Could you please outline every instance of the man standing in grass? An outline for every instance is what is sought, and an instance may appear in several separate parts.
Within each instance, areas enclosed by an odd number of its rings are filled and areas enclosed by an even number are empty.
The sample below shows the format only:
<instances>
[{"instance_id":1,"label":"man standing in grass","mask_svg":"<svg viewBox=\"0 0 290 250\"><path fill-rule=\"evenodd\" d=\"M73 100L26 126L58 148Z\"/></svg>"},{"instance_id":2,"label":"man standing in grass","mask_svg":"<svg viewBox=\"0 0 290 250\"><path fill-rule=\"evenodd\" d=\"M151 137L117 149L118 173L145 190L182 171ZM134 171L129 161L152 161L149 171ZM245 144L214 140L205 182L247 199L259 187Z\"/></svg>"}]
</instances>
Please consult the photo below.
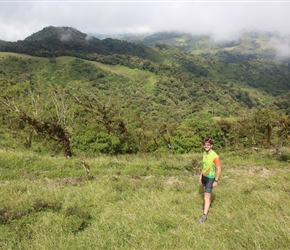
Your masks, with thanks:
<instances>
[{"instance_id":1,"label":"man standing in grass","mask_svg":"<svg viewBox=\"0 0 290 250\"><path fill-rule=\"evenodd\" d=\"M199 178L199 182L204 186L204 210L203 214L199 220L201 223L206 221L210 206L211 202L211 196L213 187L217 187L219 178L221 174L221 169L219 156L212 150L213 146L213 142L212 138L205 138L203 142L205 152L203 154L203 165L202 172Z\"/></svg>"}]
</instances>

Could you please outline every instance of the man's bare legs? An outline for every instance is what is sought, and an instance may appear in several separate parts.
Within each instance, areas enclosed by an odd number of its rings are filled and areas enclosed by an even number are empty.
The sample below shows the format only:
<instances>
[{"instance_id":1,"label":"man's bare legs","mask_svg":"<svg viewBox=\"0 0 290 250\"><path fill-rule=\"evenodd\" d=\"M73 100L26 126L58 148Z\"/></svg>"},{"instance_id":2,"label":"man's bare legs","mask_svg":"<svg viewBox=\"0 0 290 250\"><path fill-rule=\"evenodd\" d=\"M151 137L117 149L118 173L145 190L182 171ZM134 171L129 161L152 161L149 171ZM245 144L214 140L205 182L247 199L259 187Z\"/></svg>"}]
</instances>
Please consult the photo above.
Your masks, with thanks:
<instances>
[{"instance_id":1,"label":"man's bare legs","mask_svg":"<svg viewBox=\"0 0 290 250\"><path fill-rule=\"evenodd\" d=\"M205 222L207 218L207 215L209 211L211 200L211 193L206 193L205 191L204 196L204 212L200 219L199 220L200 223Z\"/></svg>"},{"instance_id":2,"label":"man's bare legs","mask_svg":"<svg viewBox=\"0 0 290 250\"><path fill-rule=\"evenodd\" d=\"M207 215L209 211L211 200L211 195L210 193L206 193L205 191L204 196L204 214L205 214Z\"/></svg>"}]
</instances>

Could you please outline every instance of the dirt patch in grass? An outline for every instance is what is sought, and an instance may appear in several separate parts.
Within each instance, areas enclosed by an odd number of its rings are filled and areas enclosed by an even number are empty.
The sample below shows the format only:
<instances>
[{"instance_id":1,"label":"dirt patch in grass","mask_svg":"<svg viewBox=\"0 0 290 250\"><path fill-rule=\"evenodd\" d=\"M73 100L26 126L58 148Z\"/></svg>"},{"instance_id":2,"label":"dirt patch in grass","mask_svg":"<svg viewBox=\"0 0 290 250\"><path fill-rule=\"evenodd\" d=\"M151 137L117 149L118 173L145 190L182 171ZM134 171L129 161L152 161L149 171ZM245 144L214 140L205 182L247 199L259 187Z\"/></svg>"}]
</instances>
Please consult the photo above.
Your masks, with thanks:
<instances>
[{"instance_id":1,"label":"dirt patch in grass","mask_svg":"<svg viewBox=\"0 0 290 250\"><path fill-rule=\"evenodd\" d=\"M243 166L241 167L236 167L232 169L227 169L227 171L232 173L243 174L243 173L249 175L247 174L253 175L257 175L261 177L269 177L272 173L273 172L265 167L261 166Z\"/></svg>"},{"instance_id":2,"label":"dirt patch in grass","mask_svg":"<svg viewBox=\"0 0 290 250\"><path fill-rule=\"evenodd\" d=\"M168 185L173 185L178 184L183 185L185 184L177 179L178 178L173 177L169 177L166 182Z\"/></svg>"},{"instance_id":3,"label":"dirt patch in grass","mask_svg":"<svg viewBox=\"0 0 290 250\"><path fill-rule=\"evenodd\" d=\"M76 178L57 178L51 179L47 178L45 179L47 183L56 183L70 185L77 185L85 182L89 180L85 177L78 177Z\"/></svg>"}]
</instances>

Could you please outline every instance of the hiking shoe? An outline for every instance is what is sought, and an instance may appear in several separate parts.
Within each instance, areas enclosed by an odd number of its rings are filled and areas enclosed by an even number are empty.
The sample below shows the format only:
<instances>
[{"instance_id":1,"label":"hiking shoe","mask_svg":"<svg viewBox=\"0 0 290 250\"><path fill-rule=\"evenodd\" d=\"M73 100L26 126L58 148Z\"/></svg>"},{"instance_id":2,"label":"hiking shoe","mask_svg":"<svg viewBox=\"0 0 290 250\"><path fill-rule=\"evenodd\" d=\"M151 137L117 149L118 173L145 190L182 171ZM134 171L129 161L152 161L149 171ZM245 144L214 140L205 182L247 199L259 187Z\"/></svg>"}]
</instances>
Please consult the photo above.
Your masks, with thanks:
<instances>
[{"instance_id":1,"label":"hiking shoe","mask_svg":"<svg viewBox=\"0 0 290 250\"><path fill-rule=\"evenodd\" d=\"M208 215L204 214L200 217L199 222L201 223L205 222L207 218L207 216Z\"/></svg>"}]
</instances>

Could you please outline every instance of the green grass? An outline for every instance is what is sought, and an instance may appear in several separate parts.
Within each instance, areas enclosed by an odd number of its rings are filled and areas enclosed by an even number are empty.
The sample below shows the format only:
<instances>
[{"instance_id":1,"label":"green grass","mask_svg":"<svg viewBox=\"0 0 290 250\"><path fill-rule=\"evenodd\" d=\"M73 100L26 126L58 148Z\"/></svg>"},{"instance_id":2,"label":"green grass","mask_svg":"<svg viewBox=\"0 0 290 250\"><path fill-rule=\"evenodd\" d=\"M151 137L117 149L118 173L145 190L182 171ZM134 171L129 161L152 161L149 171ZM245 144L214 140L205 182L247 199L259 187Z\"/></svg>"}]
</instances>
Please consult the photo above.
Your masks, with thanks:
<instances>
[{"instance_id":1,"label":"green grass","mask_svg":"<svg viewBox=\"0 0 290 250\"><path fill-rule=\"evenodd\" d=\"M150 72L137 69L131 69L127 67L119 65L114 65L104 64L97 62L93 62L94 65L106 71L109 71L118 75L120 75L128 78L134 81L141 82L142 82L143 86L144 88L145 86L146 93L150 94L154 91L155 84L157 81L157 76L153 73Z\"/></svg>"},{"instance_id":2,"label":"green grass","mask_svg":"<svg viewBox=\"0 0 290 250\"><path fill-rule=\"evenodd\" d=\"M200 225L197 221L202 213L202 190L191 168L191 160L202 156L198 154L178 155L146 155L102 156L84 159L89 162L94 179L88 182L79 158L68 159L61 157L42 156L26 152L15 152L2 150L0 156L0 249L287 249L290 243L289 215L290 169L289 162L278 162L269 152L253 153L249 151L239 152L220 152L222 162L223 172L218 188L214 190L213 203L206 223Z\"/></svg>"},{"instance_id":3,"label":"green grass","mask_svg":"<svg viewBox=\"0 0 290 250\"><path fill-rule=\"evenodd\" d=\"M121 76L125 77L131 80L132 81L138 82L142 82L143 87L145 86L146 93L152 93L153 90L157 81L157 77L154 73L137 69L132 69L125 66L119 65L104 64L99 62L94 62L86 60L80 59L80 60L91 64L95 66L93 67L99 68L107 72L108 72ZM76 59L74 57L64 56L57 58L58 63L66 65L75 60Z\"/></svg>"}]
</instances>

